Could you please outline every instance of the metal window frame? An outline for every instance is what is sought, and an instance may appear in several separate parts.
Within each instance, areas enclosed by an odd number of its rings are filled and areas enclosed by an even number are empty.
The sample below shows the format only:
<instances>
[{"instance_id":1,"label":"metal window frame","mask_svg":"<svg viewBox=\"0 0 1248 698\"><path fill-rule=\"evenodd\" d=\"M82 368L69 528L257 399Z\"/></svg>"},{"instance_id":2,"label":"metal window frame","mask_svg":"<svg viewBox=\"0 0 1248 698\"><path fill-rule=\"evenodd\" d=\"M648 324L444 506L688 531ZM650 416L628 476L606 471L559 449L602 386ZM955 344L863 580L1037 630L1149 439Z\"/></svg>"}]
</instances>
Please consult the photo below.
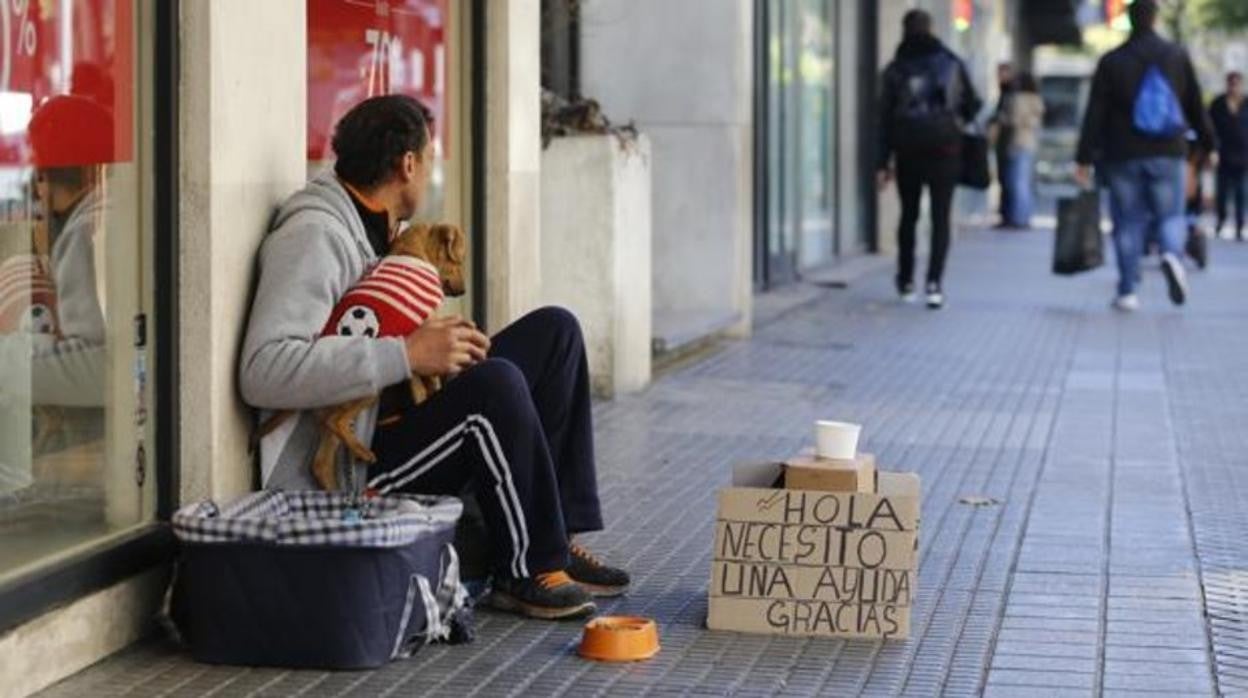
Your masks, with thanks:
<instances>
[{"instance_id":1,"label":"metal window frame","mask_svg":"<svg viewBox=\"0 0 1248 698\"><path fill-rule=\"evenodd\" d=\"M177 418L178 411L177 360L178 332L177 300L178 192L177 180L179 0L154 0L154 109L155 227L153 260L157 290L154 297L156 369L154 378L157 412L165 417L157 421L154 467L157 491L157 520L108 541L0 585L0 632L6 631L72 601L153 568L171 562L176 548L167 521L176 505L178 448Z\"/></svg>"},{"instance_id":2,"label":"metal window frame","mask_svg":"<svg viewBox=\"0 0 1248 698\"><path fill-rule=\"evenodd\" d=\"M862 244L867 253L876 254L880 252L879 211L879 201L876 182L876 160L878 156L877 104L880 87L879 32L879 7L876 0L858 0L860 38L856 69L859 75L858 88L858 153L859 163L858 174L862 211L862 227L866 232Z\"/></svg>"},{"instance_id":3,"label":"metal window frame","mask_svg":"<svg viewBox=\"0 0 1248 698\"><path fill-rule=\"evenodd\" d=\"M470 92L470 192L472 288L474 322L481 328L488 328L487 301L487 266L486 167L487 138L486 127L486 0L472 0L470 7L470 64L469 68Z\"/></svg>"},{"instance_id":4,"label":"metal window frame","mask_svg":"<svg viewBox=\"0 0 1248 698\"><path fill-rule=\"evenodd\" d=\"M768 88L767 81L768 77L767 42L769 23L766 0L753 0L753 117L752 140L753 174L753 243L754 253L752 263L753 288L756 293L768 289L766 257L767 253L768 219L770 203L767 168L769 113L767 108Z\"/></svg>"},{"instance_id":5,"label":"metal window frame","mask_svg":"<svg viewBox=\"0 0 1248 698\"><path fill-rule=\"evenodd\" d=\"M579 98L581 94L580 46L581 40L579 0L541 0L540 5L541 20L542 86L566 98Z\"/></svg>"}]
</instances>

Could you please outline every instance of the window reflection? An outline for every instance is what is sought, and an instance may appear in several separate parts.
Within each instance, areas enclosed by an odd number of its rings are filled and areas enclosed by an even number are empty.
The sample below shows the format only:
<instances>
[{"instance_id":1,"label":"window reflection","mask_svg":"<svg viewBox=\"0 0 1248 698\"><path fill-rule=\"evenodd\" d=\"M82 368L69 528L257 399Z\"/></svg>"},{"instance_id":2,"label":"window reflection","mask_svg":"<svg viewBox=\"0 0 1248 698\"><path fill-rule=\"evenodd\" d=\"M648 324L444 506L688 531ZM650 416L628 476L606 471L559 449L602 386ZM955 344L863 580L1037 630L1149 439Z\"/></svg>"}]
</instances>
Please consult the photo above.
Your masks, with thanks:
<instances>
[{"instance_id":1,"label":"window reflection","mask_svg":"<svg viewBox=\"0 0 1248 698\"><path fill-rule=\"evenodd\" d=\"M456 29L464 24L468 4L442 0L378 0L370 4L344 0L307 0L307 172L310 179L332 164L332 129L343 114L364 99L381 94L405 94L417 98L433 112L435 160L429 188L416 220L449 220L464 224L464 191L462 177L466 163L462 115L456 107L457 87L467 66L461 64ZM472 293L447 301L444 312L471 316Z\"/></svg>"},{"instance_id":2,"label":"window reflection","mask_svg":"<svg viewBox=\"0 0 1248 698\"><path fill-rule=\"evenodd\" d=\"M147 401L142 350L129 342L131 320L142 311L145 270L140 220L140 170L134 153L133 14L131 0L15 1L2 3L0 31L25 43L6 42L0 74L0 261L0 580L104 535L140 523L151 509L143 484L136 479L136 454L145 454L150 426L138 417Z\"/></svg>"}]
</instances>

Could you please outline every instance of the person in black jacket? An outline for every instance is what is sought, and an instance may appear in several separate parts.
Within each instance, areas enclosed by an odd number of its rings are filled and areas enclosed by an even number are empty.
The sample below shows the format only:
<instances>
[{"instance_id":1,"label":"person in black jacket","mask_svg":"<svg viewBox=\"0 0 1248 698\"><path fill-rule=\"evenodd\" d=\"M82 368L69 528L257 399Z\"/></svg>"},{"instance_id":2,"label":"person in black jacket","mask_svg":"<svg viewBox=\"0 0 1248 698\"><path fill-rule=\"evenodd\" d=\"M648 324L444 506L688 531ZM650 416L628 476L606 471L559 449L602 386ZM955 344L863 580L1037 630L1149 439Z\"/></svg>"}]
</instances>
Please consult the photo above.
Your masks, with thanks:
<instances>
[{"instance_id":1,"label":"person in black jacket","mask_svg":"<svg viewBox=\"0 0 1248 698\"><path fill-rule=\"evenodd\" d=\"M917 222L922 191L926 185L931 193L932 241L925 289L927 306L934 309L943 307L942 277L951 239L952 198L960 173L961 137L964 124L974 119L982 104L974 89L963 62L931 33L932 19L925 11L911 10L903 19L904 38L884 73L880 116L878 177L881 188L893 177L892 158L896 157L896 176L902 211L898 235L899 258L896 284L903 301L912 302L916 296L913 281Z\"/></svg>"},{"instance_id":2,"label":"person in black jacket","mask_svg":"<svg viewBox=\"0 0 1248 698\"><path fill-rule=\"evenodd\" d=\"M1186 50L1159 37L1154 29L1158 14L1157 0L1135 0L1128 12L1134 29L1126 43L1102 57L1094 75L1078 147L1076 178L1082 187L1091 185L1089 166L1096 162L1110 195L1119 280L1114 307L1127 312L1139 307L1135 291L1139 276L1139 264L1147 233L1154 225L1160 236L1162 263L1170 298L1176 305L1184 303L1188 293L1186 276L1180 259L1184 245L1185 159L1188 150L1187 131L1194 131L1198 146L1207 153L1214 149L1214 136L1203 106L1199 83ZM1156 80L1146 79L1155 66L1161 73L1186 123L1181 129L1146 129L1156 121L1156 100L1137 100L1142 96L1156 97L1156 90L1144 96L1141 91Z\"/></svg>"},{"instance_id":3,"label":"person in black jacket","mask_svg":"<svg viewBox=\"0 0 1248 698\"><path fill-rule=\"evenodd\" d=\"M1013 130L1006 117L1009 101L1015 91L1016 85L1012 64L1002 61L997 68L997 76L999 87L999 98L994 111L991 123L995 128L994 148L1000 194L999 212L1001 217L997 227L1007 229L1012 228L1010 217L1013 203L1013 182L1010 176L1011 149L1013 145Z\"/></svg>"},{"instance_id":4,"label":"person in black jacket","mask_svg":"<svg viewBox=\"0 0 1248 698\"><path fill-rule=\"evenodd\" d=\"M1218 160L1216 184L1217 230L1219 235L1226 220L1229 200L1234 198L1236 239L1242 242L1244 238L1245 211L1248 197L1248 112L1244 103L1243 76L1238 71L1227 74L1227 91L1212 101L1209 112L1218 140Z\"/></svg>"}]
</instances>

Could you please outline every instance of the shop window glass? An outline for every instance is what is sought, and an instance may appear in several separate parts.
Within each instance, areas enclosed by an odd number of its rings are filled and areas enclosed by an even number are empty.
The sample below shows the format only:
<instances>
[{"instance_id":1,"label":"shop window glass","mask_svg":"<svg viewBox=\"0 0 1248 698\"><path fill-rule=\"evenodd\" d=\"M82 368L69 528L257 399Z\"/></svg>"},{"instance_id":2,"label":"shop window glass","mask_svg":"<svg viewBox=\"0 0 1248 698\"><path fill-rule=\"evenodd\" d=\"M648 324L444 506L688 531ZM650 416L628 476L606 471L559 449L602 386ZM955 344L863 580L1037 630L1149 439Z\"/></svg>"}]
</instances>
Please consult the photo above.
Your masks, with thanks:
<instances>
[{"instance_id":1,"label":"shop window glass","mask_svg":"<svg viewBox=\"0 0 1248 698\"><path fill-rule=\"evenodd\" d=\"M827 0L802 0L799 11L798 38L800 94L799 114L802 146L798 166L802 185L801 218L800 267L805 268L828 262L834 255L835 169L837 160L834 45L831 15L832 9Z\"/></svg>"},{"instance_id":2,"label":"shop window glass","mask_svg":"<svg viewBox=\"0 0 1248 698\"><path fill-rule=\"evenodd\" d=\"M830 0L771 0L764 5L768 30L765 38L766 144L766 183L767 190L765 279L768 286L795 280L802 270L830 261L834 255L836 165L837 161L834 8Z\"/></svg>"},{"instance_id":3,"label":"shop window glass","mask_svg":"<svg viewBox=\"0 0 1248 698\"><path fill-rule=\"evenodd\" d=\"M0 8L0 250L0 582L151 520L155 506L155 485L151 457L154 434L150 413L152 356L135 342L135 322L146 322L152 288L150 143L138 134L150 134L150 80L139 79L151 66L147 24L152 5L140 0L5 0Z\"/></svg>"},{"instance_id":4,"label":"shop window glass","mask_svg":"<svg viewBox=\"0 0 1248 698\"><path fill-rule=\"evenodd\" d=\"M434 140L436 160L426 201L415 220L465 223L466 123L462 103L465 98L461 76L466 75L463 37L469 3L446 0L307 0L308 72L307 154L309 176L315 176L334 161L331 143L334 124L356 104L369 97L387 94L405 94L417 98L435 114ZM449 311L470 315L471 298L448 299Z\"/></svg>"}]
</instances>

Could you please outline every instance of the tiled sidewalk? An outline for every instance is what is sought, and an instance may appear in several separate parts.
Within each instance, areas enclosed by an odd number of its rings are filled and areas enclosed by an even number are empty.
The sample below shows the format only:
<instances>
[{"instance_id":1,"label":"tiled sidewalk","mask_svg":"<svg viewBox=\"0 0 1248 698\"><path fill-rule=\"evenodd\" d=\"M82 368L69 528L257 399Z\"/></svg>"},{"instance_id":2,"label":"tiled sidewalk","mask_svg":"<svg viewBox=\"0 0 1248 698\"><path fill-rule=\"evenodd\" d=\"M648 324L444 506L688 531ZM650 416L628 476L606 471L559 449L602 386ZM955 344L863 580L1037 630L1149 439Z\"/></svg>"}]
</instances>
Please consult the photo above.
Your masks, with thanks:
<instances>
[{"instance_id":1,"label":"tiled sidewalk","mask_svg":"<svg viewBox=\"0 0 1248 698\"><path fill-rule=\"evenodd\" d=\"M1168 307L1157 270L1148 268L1142 313L1124 318L1108 311L1111 271L1063 280L1046 273L1051 235L973 233L958 243L947 284L951 305L939 314L894 302L884 273L846 291L833 291L760 327L755 336L667 376L644 394L601 405L596 411L604 502L611 528L591 543L635 572L635 590L603 610L655 616L662 625L663 652L652 661L627 667L588 663L573 656L579 625L535 622L483 611L477 645L427 648L410 660L364 673L293 672L199 666L162 643L146 643L57 685L47 695L636 695L645 693L715 695L1140 695L1204 695L1248 691L1248 432L1241 425L1248 410L1248 246L1216 244L1211 271L1193 274L1194 299L1182 313ZM714 496L734 461L787 454L805 443L812 418L831 416L864 422L866 445L887 468L919 471L924 482L919 580L911 641L886 644L709 633L704 627ZM997 505L976 508L959 502L964 495L993 498Z\"/></svg>"}]
</instances>

